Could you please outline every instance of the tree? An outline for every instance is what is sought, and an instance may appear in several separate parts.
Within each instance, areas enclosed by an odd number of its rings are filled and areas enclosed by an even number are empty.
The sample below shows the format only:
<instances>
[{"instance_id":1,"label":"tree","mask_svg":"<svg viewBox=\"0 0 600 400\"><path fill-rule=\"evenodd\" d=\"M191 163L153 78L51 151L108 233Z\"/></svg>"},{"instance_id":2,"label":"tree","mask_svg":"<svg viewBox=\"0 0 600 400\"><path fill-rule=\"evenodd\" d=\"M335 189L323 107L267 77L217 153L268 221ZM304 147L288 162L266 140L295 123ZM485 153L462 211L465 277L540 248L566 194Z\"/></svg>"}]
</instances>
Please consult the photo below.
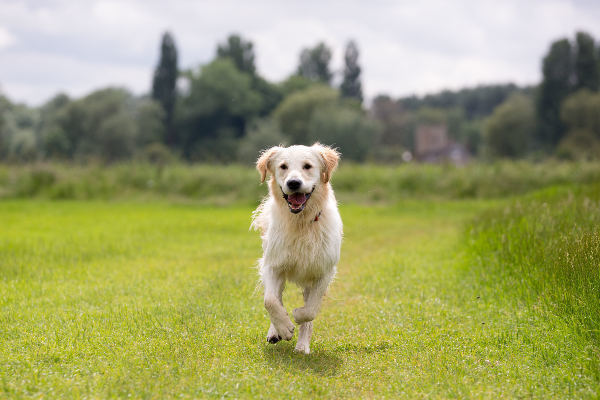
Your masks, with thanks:
<instances>
[{"instance_id":1,"label":"tree","mask_svg":"<svg viewBox=\"0 0 600 400\"><path fill-rule=\"evenodd\" d=\"M47 156L74 159L97 159L110 162L128 158L133 155L139 132L139 126L136 120L137 101L127 90L119 88L106 88L94 92L83 98L67 103L57 114L51 127L45 136L44 144Z\"/></svg>"},{"instance_id":2,"label":"tree","mask_svg":"<svg viewBox=\"0 0 600 400\"><path fill-rule=\"evenodd\" d=\"M305 49L301 51L297 74L314 81L318 81L329 85L333 75L328 67L332 56L332 52L325 44L321 42L311 49Z\"/></svg>"},{"instance_id":3,"label":"tree","mask_svg":"<svg viewBox=\"0 0 600 400\"><path fill-rule=\"evenodd\" d=\"M375 121L366 117L361 111L351 108L338 105L331 105L327 107L321 107L314 112L310 120L308 127L308 136L310 142L318 141L339 148L346 159L361 162L365 160L376 142L381 131L380 125Z\"/></svg>"},{"instance_id":4,"label":"tree","mask_svg":"<svg viewBox=\"0 0 600 400\"><path fill-rule=\"evenodd\" d=\"M305 77L295 74L293 74L285 80L278 85L282 94L283 98L285 98L293 93L304 90L313 85L317 85L319 84Z\"/></svg>"},{"instance_id":5,"label":"tree","mask_svg":"<svg viewBox=\"0 0 600 400\"><path fill-rule=\"evenodd\" d=\"M363 98L361 81L360 80L361 69L358 63L359 52L356 43L353 41L349 41L346 47L344 58L345 64L343 75L343 80L340 87L341 95L343 97L358 99L357 100L362 103Z\"/></svg>"},{"instance_id":6,"label":"tree","mask_svg":"<svg viewBox=\"0 0 600 400\"><path fill-rule=\"evenodd\" d=\"M588 89L594 91L598 90L600 87L600 64L599 56L597 52L593 37L585 32L577 32L575 43L575 60L574 64L575 78L575 90Z\"/></svg>"},{"instance_id":7,"label":"tree","mask_svg":"<svg viewBox=\"0 0 600 400\"><path fill-rule=\"evenodd\" d=\"M166 134L166 143L171 146L177 145L177 136L174 127L174 109L177 97L176 86L178 74L178 57L176 47L173 36L168 32L164 32L161 43L161 52L159 62L154 73L152 89L152 98L162 105L164 112L164 123Z\"/></svg>"},{"instance_id":8,"label":"tree","mask_svg":"<svg viewBox=\"0 0 600 400\"><path fill-rule=\"evenodd\" d=\"M568 39L565 38L552 43L550 50L543 60L543 65L542 69L543 75L542 81L540 85L537 103L537 112L540 124L539 123L537 134L537 146L544 148L553 148L560 140L564 134L565 127L560 118L560 107L562 102L569 94L572 90L573 86L573 74L572 47Z\"/></svg>"},{"instance_id":9,"label":"tree","mask_svg":"<svg viewBox=\"0 0 600 400\"><path fill-rule=\"evenodd\" d=\"M239 144L238 155L238 160L252 165L262 150L269 148L275 145L286 145L286 139L279 129L276 122L271 119L261 119L253 122L249 128L248 132L241 140Z\"/></svg>"},{"instance_id":10,"label":"tree","mask_svg":"<svg viewBox=\"0 0 600 400\"><path fill-rule=\"evenodd\" d=\"M0 95L0 159L6 158L8 154L11 135L10 129L8 121L8 115L12 107L12 104L8 98L1 94Z\"/></svg>"},{"instance_id":11,"label":"tree","mask_svg":"<svg viewBox=\"0 0 600 400\"><path fill-rule=\"evenodd\" d=\"M514 95L499 106L496 109L486 122L485 129L485 134L488 147L492 155L496 156L516 158L523 155L529 150L533 131L535 127L535 110L533 102L528 98L522 95Z\"/></svg>"},{"instance_id":12,"label":"tree","mask_svg":"<svg viewBox=\"0 0 600 400\"><path fill-rule=\"evenodd\" d=\"M561 107L561 117L569 130L584 130L588 131L600 139L600 93L585 89L578 91L566 98Z\"/></svg>"},{"instance_id":13,"label":"tree","mask_svg":"<svg viewBox=\"0 0 600 400\"><path fill-rule=\"evenodd\" d=\"M280 88L263 78L257 73L255 65L255 56L252 42L244 40L240 35L235 34L229 36L226 42L218 46L217 51L217 58L231 60L238 70L249 75L252 79L252 89L259 93L262 98L262 106L259 112L259 116L266 116L275 108L282 98L282 94Z\"/></svg>"},{"instance_id":14,"label":"tree","mask_svg":"<svg viewBox=\"0 0 600 400\"><path fill-rule=\"evenodd\" d=\"M569 96L563 103L561 109L561 118L568 128L567 134L560 142L557 149L557 154L561 157L573 159L586 158L600 158L600 93L591 91L587 89L583 89Z\"/></svg>"},{"instance_id":15,"label":"tree","mask_svg":"<svg viewBox=\"0 0 600 400\"><path fill-rule=\"evenodd\" d=\"M165 128L162 122L164 119L164 111L158 102L148 98L143 98L136 101L136 104L134 114L137 132L136 137L136 148L142 148L152 144L161 143L165 135Z\"/></svg>"},{"instance_id":16,"label":"tree","mask_svg":"<svg viewBox=\"0 0 600 400\"><path fill-rule=\"evenodd\" d=\"M274 112L273 115L278 124L281 131L289 140L292 144L309 144L308 131L308 126L311 118L315 110L335 104L339 101L339 93L335 90L329 87L322 85L314 85L304 90L296 92L284 99Z\"/></svg>"},{"instance_id":17,"label":"tree","mask_svg":"<svg viewBox=\"0 0 600 400\"><path fill-rule=\"evenodd\" d=\"M371 108L371 112L374 118L379 121L382 126L382 133L380 138L382 146L389 147L394 147L401 148L401 151L412 148L413 142L411 132L413 127L408 125L414 125L410 113L406 112L400 102L392 100L389 96L381 95L374 98Z\"/></svg>"},{"instance_id":18,"label":"tree","mask_svg":"<svg viewBox=\"0 0 600 400\"><path fill-rule=\"evenodd\" d=\"M245 134L247 124L258 115L263 106L263 100L260 94L252 86L253 81L250 75L239 70L230 59L219 58L204 66L197 71L191 71L185 74L189 89L188 93L181 97L178 107L178 124L182 138L182 149L185 156L189 158L201 159L226 160L236 155L235 143Z\"/></svg>"},{"instance_id":19,"label":"tree","mask_svg":"<svg viewBox=\"0 0 600 400\"><path fill-rule=\"evenodd\" d=\"M253 75L256 74L254 49L252 43L243 39L240 35L232 34L227 39L226 43L219 44L217 50L217 58L229 58L240 71Z\"/></svg>"},{"instance_id":20,"label":"tree","mask_svg":"<svg viewBox=\"0 0 600 400\"><path fill-rule=\"evenodd\" d=\"M71 101L67 95L63 94L58 94L46 103L40 109L40 119L37 130L41 143L44 158L68 158L70 149L68 137L61 127L60 122L63 117L66 110Z\"/></svg>"}]
</instances>

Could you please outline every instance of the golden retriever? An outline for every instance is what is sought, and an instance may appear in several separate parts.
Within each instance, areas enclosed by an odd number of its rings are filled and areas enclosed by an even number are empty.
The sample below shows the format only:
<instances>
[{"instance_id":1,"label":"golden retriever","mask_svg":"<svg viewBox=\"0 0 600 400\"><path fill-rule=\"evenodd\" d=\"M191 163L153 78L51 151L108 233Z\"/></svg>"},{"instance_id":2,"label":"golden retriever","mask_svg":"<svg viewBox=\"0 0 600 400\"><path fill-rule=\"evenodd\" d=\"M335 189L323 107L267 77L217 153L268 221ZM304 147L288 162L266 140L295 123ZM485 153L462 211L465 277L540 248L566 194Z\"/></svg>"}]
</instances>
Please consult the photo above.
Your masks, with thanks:
<instances>
[{"instance_id":1,"label":"golden retriever","mask_svg":"<svg viewBox=\"0 0 600 400\"><path fill-rule=\"evenodd\" d=\"M262 183L270 173L268 195L254 212L252 227L261 232L263 256L258 262L261 280L264 286L264 305L269 314L271 322L266 338L269 343L292 339L295 327L282 303L282 294L286 281L294 282L303 289L304 306L294 309L292 316L299 327L298 339L295 351L310 354L310 342L312 334L312 322L318 312L324 295L336 272L336 268L340 255L343 225L337 206L337 202L329 181L338 163L340 153L329 147L316 143L312 146L273 147L263 152L257 160L256 167L260 173Z\"/></svg>"}]
</instances>

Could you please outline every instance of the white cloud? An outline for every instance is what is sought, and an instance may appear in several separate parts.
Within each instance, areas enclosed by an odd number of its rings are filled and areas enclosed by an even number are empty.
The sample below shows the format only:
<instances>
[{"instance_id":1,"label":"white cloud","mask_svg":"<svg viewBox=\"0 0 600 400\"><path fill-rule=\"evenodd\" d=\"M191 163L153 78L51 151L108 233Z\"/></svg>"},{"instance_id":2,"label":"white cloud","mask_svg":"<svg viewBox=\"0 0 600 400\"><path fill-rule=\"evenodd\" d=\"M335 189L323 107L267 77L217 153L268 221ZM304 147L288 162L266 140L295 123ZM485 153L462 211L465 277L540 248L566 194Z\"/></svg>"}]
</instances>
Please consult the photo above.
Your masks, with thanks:
<instances>
[{"instance_id":1,"label":"white cloud","mask_svg":"<svg viewBox=\"0 0 600 400\"><path fill-rule=\"evenodd\" d=\"M15 43L15 39L13 35L6 29L1 26L0 27L0 49L6 48L14 44Z\"/></svg>"},{"instance_id":2,"label":"white cloud","mask_svg":"<svg viewBox=\"0 0 600 400\"><path fill-rule=\"evenodd\" d=\"M281 81L295 69L300 50L322 40L334 48L333 70L341 70L343 46L348 39L354 38L360 46L365 93L370 97L382 92L397 96L476 84L501 82L534 83L539 80L541 58L552 40L564 36L572 36L577 29L585 29L600 39L600 7L597 3L563 0L456 1L428 0L419 2L375 0L371 2L351 1L318 2L313 0L282 2L259 0L252 2L225 0L218 2L194 2L175 0L168 4L155 0L134 0L124 1L102 0L79 2L52 0L45 2L9 0L0 4L0 84L10 97L38 104L60 90L78 96L100 86L115 84L126 85L138 94L148 91L152 69L157 60L160 35L166 29L173 31L178 45L182 67L190 67L209 61L214 55L217 42L224 40L228 33L238 32L255 42L258 70L269 79Z\"/></svg>"}]
</instances>

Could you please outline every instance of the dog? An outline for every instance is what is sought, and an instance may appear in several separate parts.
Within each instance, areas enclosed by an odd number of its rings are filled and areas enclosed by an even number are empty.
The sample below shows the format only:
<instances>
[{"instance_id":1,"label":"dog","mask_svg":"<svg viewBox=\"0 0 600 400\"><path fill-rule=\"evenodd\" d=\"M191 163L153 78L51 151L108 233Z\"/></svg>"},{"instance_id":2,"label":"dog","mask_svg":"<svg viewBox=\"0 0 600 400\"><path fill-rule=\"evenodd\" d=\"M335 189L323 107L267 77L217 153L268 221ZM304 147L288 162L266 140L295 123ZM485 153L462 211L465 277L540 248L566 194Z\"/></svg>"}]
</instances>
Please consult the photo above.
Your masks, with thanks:
<instances>
[{"instance_id":1,"label":"dog","mask_svg":"<svg viewBox=\"0 0 600 400\"><path fill-rule=\"evenodd\" d=\"M295 351L310 354L310 342L313 328L312 323L320 308L324 294L335 275L340 255L343 226L330 180L341 155L333 148L316 143L311 146L272 147L261 154L255 165L263 183L269 174L269 193L254 212L251 227L260 232L262 240L263 257L258 260L261 281L264 287L264 305L270 317L271 322L266 339L269 343L292 339L295 328L282 302L282 294L287 280L295 283L303 290L304 306L293 310L294 321L300 326Z\"/></svg>"}]
</instances>

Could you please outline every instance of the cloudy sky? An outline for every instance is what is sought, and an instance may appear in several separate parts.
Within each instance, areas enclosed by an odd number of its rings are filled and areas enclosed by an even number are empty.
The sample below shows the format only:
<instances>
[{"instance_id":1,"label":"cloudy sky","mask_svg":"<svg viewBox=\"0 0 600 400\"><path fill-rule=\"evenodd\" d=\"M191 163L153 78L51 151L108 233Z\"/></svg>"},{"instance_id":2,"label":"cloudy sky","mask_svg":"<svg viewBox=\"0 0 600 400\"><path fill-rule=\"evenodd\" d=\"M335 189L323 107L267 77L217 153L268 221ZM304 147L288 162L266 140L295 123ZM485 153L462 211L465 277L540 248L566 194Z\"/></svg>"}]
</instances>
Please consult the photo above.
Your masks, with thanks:
<instances>
[{"instance_id":1,"label":"cloudy sky","mask_svg":"<svg viewBox=\"0 0 600 400\"><path fill-rule=\"evenodd\" d=\"M341 70L344 44L352 37L360 47L364 89L368 98L383 92L395 96L427 93L445 88L456 88L484 83L515 82L521 84L536 83L540 77L540 62L551 41L563 36L571 36L580 28L600 39L600 2L592 0L558 0L454 1L436 0L414 1L260 1L125 0L37 1L0 0L0 89L12 99L38 105L61 90L76 97L107 85L125 86L138 95L148 91L153 68L157 61L160 36L167 29L173 32L179 49L181 67L195 67L214 58L216 45L230 33L237 32L254 42L259 72L269 80L282 80L295 69L301 49L323 40L334 49L333 69Z\"/></svg>"}]
</instances>

